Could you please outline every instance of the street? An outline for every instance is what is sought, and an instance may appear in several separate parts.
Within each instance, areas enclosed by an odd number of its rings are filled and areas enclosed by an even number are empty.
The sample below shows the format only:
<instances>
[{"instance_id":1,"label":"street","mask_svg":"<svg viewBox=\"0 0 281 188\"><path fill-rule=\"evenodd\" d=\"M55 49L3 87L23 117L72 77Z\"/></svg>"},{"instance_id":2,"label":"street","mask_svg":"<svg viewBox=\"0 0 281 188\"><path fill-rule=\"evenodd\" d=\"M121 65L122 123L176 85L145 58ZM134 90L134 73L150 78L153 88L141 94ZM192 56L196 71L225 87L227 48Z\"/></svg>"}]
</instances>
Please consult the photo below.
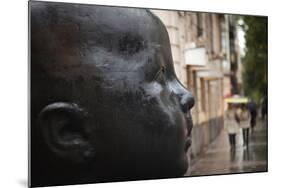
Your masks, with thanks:
<instances>
[{"instance_id":1,"label":"street","mask_svg":"<svg viewBox=\"0 0 281 188\"><path fill-rule=\"evenodd\" d=\"M206 152L199 157L191 166L185 175L186 176L196 176L205 175L224 174L234 173L251 172L262 172L267 171L267 129L265 125L258 119L254 132L250 132L250 140L248 148L243 147L242 129L240 133L236 135L236 150L232 151L230 149L227 133L223 130L215 141L211 143Z\"/></svg>"}]
</instances>

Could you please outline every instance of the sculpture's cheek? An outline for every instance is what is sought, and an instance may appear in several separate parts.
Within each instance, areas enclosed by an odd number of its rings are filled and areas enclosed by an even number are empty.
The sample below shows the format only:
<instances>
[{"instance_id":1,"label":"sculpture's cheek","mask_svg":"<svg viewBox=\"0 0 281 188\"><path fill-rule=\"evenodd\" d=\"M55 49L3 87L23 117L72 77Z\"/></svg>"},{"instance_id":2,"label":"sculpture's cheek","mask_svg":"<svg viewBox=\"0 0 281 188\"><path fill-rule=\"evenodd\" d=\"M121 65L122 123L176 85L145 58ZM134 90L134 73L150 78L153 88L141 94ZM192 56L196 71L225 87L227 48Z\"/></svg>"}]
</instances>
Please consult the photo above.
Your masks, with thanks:
<instances>
[{"instance_id":1,"label":"sculpture's cheek","mask_svg":"<svg viewBox=\"0 0 281 188\"><path fill-rule=\"evenodd\" d=\"M112 88L103 89L103 97L99 98L97 105L101 105L93 113L95 116L95 123L97 128L95 136L93 136L93 142L99 140L97 151L100 157L107 161L116 162L113 158L118 158L120 164L115 164L123 167L133 165L144 173L148 166L167 172L176 171L180 174L187 167L187 160L185 154L186 121L178 103L177 99L169 90L158 83L154 82L146 85L140 89L123 91L123 93L118 92ZM155 161L150 164L149 161ZM103 104L111 104L106 106Z\"/></svg>"}]
</instances>

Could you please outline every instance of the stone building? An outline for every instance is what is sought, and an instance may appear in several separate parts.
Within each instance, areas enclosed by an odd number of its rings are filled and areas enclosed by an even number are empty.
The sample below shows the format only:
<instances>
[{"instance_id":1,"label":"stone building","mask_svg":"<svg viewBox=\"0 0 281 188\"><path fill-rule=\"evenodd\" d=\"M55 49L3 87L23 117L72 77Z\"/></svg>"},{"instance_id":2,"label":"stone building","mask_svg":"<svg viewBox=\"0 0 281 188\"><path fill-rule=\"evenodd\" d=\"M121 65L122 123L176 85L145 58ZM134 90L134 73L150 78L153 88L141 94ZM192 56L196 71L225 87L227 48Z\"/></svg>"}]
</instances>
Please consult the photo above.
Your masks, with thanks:
<instances>
[{"instance_id":1,"label":"stone building","mask_svg":"<svg viewBox=\"0 0 281 188\"><path fill-rule=\"evenodd\" d=\"M236 29L230 25L231 16L223 14L190 12L180 11L152 10L162 21L165 25L169 34L171 47L175 70L178 77L185 87L190 89L195 97L196 103L192 111L192 115L194 124L192 135L191 158L199 155L219 134L223 127L223 115L225 107L223 99L224 95L231 92L232 88L231 63L231 51L231 42L235 42L236 35L232 35L231 29Z\"/></svg>"}]
</instances>

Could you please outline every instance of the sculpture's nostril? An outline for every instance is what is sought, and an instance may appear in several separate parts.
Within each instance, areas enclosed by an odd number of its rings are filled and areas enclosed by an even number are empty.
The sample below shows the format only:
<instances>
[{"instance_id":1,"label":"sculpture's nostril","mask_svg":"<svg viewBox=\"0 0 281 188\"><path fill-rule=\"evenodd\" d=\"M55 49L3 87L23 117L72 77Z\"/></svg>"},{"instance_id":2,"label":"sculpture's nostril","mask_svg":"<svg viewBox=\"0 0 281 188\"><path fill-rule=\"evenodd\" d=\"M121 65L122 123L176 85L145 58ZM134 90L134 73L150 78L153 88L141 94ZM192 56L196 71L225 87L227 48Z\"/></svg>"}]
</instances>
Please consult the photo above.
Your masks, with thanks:
<instances>
[{"instance_id":1,"label":"sculpture's nostril","mask_svg":"<svg viewBox=\"0 0 281 188\"><path fill-rule=\"evenodd\" d=\"M193 96L189 93L186 94L181 97L181 102L180 100L181 104L181 107L183 112L186 113L187 113L187 111L191 109L194 105L195 101Z\"/></svg>"},{"instance_id":2,"label":"sculpture's nostril","mask_svg":"<svg viewBox=\"0 0 281 188\"><path fill-rule=\"evenodd\" d=\"M188 105L189 110L190 109L194 106L195 102L195 101L194 97L190 94L189 98L188 99L188 103L187 101Z\"/></svg>"}]
</instances>

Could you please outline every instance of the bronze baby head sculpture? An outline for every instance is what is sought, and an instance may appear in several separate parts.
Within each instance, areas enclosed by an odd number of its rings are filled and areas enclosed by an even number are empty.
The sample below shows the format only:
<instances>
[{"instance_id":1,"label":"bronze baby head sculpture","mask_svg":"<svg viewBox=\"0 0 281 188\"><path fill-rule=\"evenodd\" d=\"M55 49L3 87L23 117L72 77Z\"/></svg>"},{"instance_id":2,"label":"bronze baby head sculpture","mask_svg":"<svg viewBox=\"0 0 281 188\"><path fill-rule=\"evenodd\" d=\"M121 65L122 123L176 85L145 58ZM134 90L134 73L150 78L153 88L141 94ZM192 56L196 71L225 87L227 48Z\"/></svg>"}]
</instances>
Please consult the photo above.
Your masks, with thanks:
<instances>
[{"instance_id":1,"label":"bronze baby head sculpture","mask_svg":"<svg viewBox=\"0 0 281 188\"><path fill-rule=\"evenodd\" d=\"M127 8L57 3L36 2L30 2L31 77L31 185L34 186L129 180L170 177L177 177L183 175L188 167L186 152L190 145L190 136L192 125L190 110L194 104L194 99L190 92L184 88L177 78L174 71L168 34L164 26L158 18L146 9Z\"/></svg>"}]
</instances>

